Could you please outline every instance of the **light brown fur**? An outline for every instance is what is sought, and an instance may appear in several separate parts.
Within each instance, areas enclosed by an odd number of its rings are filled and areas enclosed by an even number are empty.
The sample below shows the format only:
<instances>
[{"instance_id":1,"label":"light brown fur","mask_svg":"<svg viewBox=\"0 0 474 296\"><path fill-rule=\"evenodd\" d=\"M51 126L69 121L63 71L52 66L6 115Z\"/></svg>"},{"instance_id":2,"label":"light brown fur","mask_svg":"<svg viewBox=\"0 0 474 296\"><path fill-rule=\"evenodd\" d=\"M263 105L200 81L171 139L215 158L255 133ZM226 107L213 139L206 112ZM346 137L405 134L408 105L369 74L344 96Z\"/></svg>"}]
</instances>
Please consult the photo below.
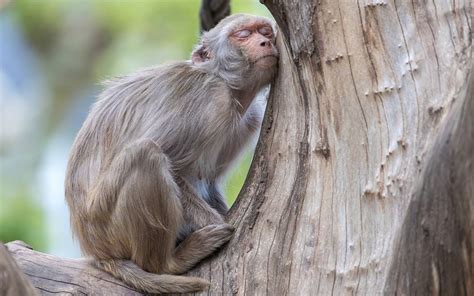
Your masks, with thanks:
<instances>
[{"instance_id":1,"label":"light brown fur","mask_svg":"<svg viewBox=\"0 0 474 296\"><path fill-rule=\"evenodd\" d=\"M261 24L274 25L265 18L243 15L227 17L214 29L204 34L200 44L193 54L193 60L148 69L108 82L107 87L92 108L74 143L69 160L66 181L66 199L70 209L72 227L84 253L94 258L95 265L140 291L149 293L190 292L204 290L209 284L203 279L170 275L183 273L231 239L233 228L223 221L227 208L220 192L220 184L225 173L246 144L255 136L263 117L263 105L257 100L247 101L268 84L275 73L276 61L268 60L264 63L257 61L260 51L276 55L273 36L267 41L258 34L242 46L229 40L229 34L249 24L257 28Z\"/></svg>"}]
</instances>

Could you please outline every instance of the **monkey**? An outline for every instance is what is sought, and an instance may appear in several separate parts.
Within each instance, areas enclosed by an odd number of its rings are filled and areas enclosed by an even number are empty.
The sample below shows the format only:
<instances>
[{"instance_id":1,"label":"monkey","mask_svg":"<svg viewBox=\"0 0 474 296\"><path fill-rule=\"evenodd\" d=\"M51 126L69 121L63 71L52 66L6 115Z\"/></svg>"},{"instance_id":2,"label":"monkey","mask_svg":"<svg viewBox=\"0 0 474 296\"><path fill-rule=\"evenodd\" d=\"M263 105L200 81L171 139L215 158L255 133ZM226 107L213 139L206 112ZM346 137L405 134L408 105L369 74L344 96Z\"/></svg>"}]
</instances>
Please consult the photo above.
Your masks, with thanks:
<instances>
[{"instance_id":1,"label":"monkey","mask_svg":"<svg viewBox=\"0 0 474 296\"><path fill-rule=\"evenodd\" d=\"M237 14L225 18L214 28L202 35L189 60L151 67L106 82L105 87L92 107L71 148L65 180L65 197L69 208L71 225L75 237L79 242L82 253L91 258L94 266L110 274L135 290L145 293L187 293L206 290L210 283L202 278L180 276L230 240L234 229L224 219L228 209L221 190L223 179L246 145L256 138L263 118L264 103L254 97L269 85L277 72L278 54L275 44L276 25L265 17Z\"/></svg>"}]
</instances>

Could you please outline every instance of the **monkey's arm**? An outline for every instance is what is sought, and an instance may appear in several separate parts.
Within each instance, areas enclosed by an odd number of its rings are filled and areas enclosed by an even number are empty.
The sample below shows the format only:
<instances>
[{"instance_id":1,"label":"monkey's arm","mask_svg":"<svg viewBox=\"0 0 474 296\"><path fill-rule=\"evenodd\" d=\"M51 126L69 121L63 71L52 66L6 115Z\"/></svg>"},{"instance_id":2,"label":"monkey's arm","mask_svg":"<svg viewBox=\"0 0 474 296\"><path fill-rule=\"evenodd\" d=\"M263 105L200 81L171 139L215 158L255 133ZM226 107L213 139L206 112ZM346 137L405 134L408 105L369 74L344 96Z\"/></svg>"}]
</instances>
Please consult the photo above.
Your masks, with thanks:
<instances>
[{"instance_id":1,"label":"monkey's arm","mask_svg":"<svg viewBox=\"0 0 474 296\"><path fill-rule=\"evenodd\" d=\"M223 195L215 183L213 183L209 185L208 192L208 198L207 200L209 205L214 209L221 215L224 216L226 215L228 211L228 207L225 201L225 199Z\"/></svg>"},{"instance_id":2,"label":"monkey's arm","mask_svg":"<svg viewBox=\"0 0 474 296\"><path fill-rule=\"evenodd\" d=\"M245 114L243 114L238 126L233 132L232 141L228 142L219 153L219 164L217 174L217 179L221 178L235 162L239 157L244 149L251 143L255 144L259 133L265 110L266 102L266 95L262 94L257 96L249 107Z\"/></svg>"},{"instance_id":3,"label":"monkey's arm","mask_svg":"<svg viewBox=\"0 0 474 296\"><path fill-rule=\"evenodd\" d=\"M189 225L193 228L201 228L207 225L214 224L219 224L224 223L224 220L222 214L212 207L201 198L197 194L190 183L181 177L177 182L181 190L181 202L183 209L183 214L185 223Z\"/></svg>"}]
</instances>

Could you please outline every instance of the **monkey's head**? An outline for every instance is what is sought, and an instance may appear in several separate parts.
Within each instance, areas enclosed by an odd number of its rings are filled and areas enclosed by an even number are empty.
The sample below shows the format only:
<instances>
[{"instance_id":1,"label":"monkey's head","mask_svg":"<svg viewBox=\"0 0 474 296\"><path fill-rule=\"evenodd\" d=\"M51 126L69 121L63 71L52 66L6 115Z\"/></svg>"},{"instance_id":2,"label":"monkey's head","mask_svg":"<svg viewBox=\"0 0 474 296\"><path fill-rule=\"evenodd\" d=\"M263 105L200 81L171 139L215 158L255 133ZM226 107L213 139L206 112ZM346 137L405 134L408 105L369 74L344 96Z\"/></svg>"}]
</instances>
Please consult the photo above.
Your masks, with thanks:
<instances>
[{"instance_id":1,"label":"monkey's head","mask_svg":"<svg viewBox=\"0 0 474 296\"><path fill-rule=\"evenodd\" d=\"M223 19L218 25L211 30L203 34L200 42L193 52L192 57L192 61L195 66L202 68L220 77L232 88L237 90L252 87L258 88L270 83L277 70L278 52L275 46L276 27L273 21L264 17L242 14L236 14Z\"/></svg>"}]
</instances>

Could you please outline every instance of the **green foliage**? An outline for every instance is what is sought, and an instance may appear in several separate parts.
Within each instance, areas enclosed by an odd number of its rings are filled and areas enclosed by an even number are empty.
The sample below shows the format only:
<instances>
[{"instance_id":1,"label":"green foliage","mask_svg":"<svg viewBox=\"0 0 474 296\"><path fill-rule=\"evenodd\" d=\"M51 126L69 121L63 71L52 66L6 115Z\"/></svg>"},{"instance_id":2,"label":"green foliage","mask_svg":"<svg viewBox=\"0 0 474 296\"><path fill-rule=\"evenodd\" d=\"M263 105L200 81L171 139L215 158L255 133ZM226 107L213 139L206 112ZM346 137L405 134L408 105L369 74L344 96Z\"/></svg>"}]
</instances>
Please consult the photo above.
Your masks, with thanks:
<instances>
[{"instance_id":1,"label":"green foliage","mask_svg":"<svg viewBox=\"0 0 474 296\"><path fill-rule=\"evenodd\" d=\"M32 44L46 59L45 63L55 62L58 54L67 54L62 52L65 43L82 42L82 36L73 36L78 34L85 35L90 34L92 30L101 41L96 41L100 47L94 52L99 56L93 66L94 80L100 80L106 77L118 75L143 67L189 58L192 47L197 41L199 37L199 10L201 0L162 0L158 1L146 0L118 0L112 1L98 0L51 0L45 1L31 0L13 1L12 6L14 14L23 26L24 30ZM232 13L244 13L268 14L265 8L256 0L232 0ZM87 47L87 44L78 43L77 47ZM78 23L82 27L77 29Z\"/></svg>"},{"instance_id":2,"label":"green foliage","mask_svg":"<svg viewBox=\"0 0 474 296\"><path fill-rule=\"evenodd\" d=\"M45 222L43 212L37 201L33 199L25 192L20 193L20 192L13 196L5 197L2 191L2 196L0 196L0 241L5 242L16 240L21 240L31 245L35 250L44 251L47 249L47 243L45 231Z\"/></svg>"},{"instance_id":3,"label":"green foliage","mask_svg":"<svg viewBox=\"0 0 474 296\"><path fill-rule=\"evenodd\" d=\"M251 164L252 156L253 158L253 153L249 152L244 155L244 156L240 163L230 174L226 183L225 194L227 201L229 206L233 204L239 193L244 183L249 169Z\"/></svg>"}]
</instances>

